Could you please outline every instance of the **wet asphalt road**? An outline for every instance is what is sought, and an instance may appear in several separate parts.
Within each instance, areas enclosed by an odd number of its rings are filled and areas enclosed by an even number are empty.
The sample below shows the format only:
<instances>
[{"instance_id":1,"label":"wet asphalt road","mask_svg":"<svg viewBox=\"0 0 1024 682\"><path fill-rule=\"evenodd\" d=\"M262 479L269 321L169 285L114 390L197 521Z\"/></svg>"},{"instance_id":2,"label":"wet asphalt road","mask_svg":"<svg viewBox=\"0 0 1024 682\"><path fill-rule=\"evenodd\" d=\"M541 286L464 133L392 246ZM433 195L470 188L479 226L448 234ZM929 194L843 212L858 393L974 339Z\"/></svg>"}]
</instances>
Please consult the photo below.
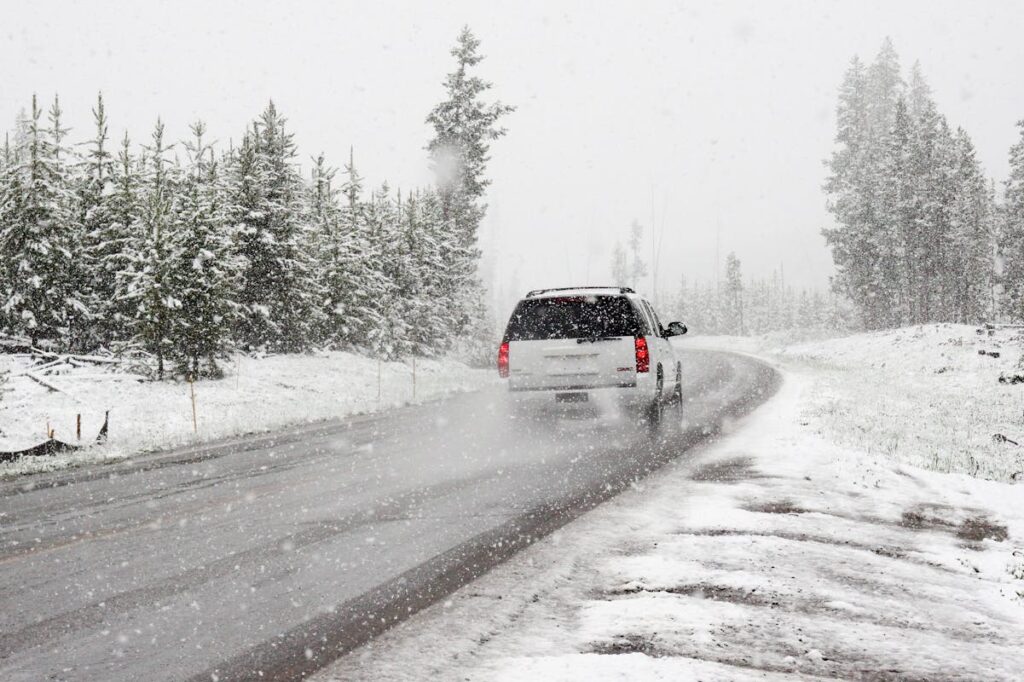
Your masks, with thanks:
<instances>
[{"instance_id":1,"label":"wet asphalt road","mask_svg":"<svg viewBox=\"0 0 1024 682\"><path fill-rule=\"evenodd\" d=\"M139 458L120 464L85 468L0 482L0 680L181 680L300 679L406 617L441 598L673 458L683 456L718 432L723 422L751 410L775 390L777 373L751 358L705 351L684 351L685 401L655 436L629 419L560 418L526 422L509 421L505 392L497 388L426 405Z\"/></svg>"}]
</instances>

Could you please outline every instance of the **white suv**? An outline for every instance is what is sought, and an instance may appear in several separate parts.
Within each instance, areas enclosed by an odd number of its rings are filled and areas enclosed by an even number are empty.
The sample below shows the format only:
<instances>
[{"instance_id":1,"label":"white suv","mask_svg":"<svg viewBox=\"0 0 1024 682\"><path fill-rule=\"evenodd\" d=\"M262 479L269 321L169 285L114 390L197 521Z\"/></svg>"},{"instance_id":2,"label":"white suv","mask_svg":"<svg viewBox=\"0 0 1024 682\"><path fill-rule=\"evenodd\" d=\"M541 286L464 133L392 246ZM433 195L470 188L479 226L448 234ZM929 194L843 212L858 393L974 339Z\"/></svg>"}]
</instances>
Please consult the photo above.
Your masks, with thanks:
<instances>
[{"instance_id":1,"label":"white suv","mask_svg":"<svg viewBox=\"0 0 1024 682\"><path fill-rule=\"evenodd\" d=\"M682 367L668 338L686 333L686 327L676 321L663 328L649 302L631 289L623 287L581 287L530 291L517 305L510 319L498 353L499 375L508 379L509 389L517 403L534 404L582 403L610 398L619 405L641 408L651 421L660 421L663 407L669 400L681 398Z\"/></svg>"}]
</instances>

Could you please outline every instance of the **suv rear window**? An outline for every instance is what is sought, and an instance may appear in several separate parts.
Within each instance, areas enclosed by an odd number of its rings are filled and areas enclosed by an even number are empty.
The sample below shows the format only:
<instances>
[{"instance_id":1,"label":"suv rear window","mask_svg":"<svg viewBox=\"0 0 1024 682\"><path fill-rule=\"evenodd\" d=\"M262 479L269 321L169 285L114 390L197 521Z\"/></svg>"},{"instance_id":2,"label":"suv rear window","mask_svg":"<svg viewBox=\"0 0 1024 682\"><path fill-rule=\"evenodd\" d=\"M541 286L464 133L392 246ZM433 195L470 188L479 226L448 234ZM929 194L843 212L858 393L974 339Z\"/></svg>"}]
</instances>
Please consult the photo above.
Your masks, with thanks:
<instances>
[{"instance_id":1,"label":"suv rear window","mask_svg":"<svg viewBox=\"0 0 1024 682\"><path fill-rule=\"evenodd\" d=\"M621 296L587 296L526 299L519 303L513 313L506 330L505 341L632 336L643 334L636 312L628 299Z\"/></svg>"}]
</instances>

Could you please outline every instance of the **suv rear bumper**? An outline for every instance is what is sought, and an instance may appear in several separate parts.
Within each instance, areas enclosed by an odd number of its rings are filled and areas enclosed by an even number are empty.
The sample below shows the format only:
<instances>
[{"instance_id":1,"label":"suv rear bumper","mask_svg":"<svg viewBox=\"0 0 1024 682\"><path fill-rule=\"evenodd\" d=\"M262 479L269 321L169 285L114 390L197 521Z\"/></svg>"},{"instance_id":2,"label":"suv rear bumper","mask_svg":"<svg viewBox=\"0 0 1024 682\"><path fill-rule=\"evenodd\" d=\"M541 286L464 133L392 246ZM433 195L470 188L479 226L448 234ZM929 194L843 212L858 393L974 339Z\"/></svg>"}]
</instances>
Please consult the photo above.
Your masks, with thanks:
<instances>
[{"instance_id":1,"label":"suv rear bumper","mask_svg":"<svg viewBox=\"0 0 1024 682\"><path fill-rule=\"evenodd\" d=\"M615 384L603 386L594 386L583 384L572 384L538 387L509 385L509 391L514 393L527 392L548 392L553 393L571 391L600 391L620 389L629 389L638 387L635 379Z\"/></svg>"},{"instance_id":2,"label":"suv rear bumper","mask_svg":"<svg viewBox=\"0 0 1024 682\"><path fill-rule=\"evenodd\" d=\"M599 409L617 409L647 406L655 396L653 380L649 386L646 382L633 380L614 386L597 387L570 385L540 388L518 388L510 385L508 394L511 402L515 407L535 411L596 408Z\"/></svg>"}]
</instances>

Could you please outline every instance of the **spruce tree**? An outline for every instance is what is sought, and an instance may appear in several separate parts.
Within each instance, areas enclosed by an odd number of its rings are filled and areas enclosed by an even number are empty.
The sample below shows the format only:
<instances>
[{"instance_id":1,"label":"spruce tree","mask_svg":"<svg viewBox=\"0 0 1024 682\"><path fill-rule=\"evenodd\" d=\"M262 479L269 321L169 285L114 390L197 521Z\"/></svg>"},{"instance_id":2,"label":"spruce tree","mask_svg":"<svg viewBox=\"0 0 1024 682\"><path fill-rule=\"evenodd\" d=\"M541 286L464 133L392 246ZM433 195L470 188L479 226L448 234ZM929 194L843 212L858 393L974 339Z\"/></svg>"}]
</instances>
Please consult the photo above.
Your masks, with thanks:
<instances>
[{"instance_id":1,"label":"spruce tree","mask_svg":"<svg viewBox=\"0 0 1024 682\"><path fill-rule=\"evenodd\" d=\"M434 128L434 136L428 146L444 223L452 238L444 256L448 264L443 294L449 303L462 309L452 317L455 325L476 325L472 331L465 326L456 326L451 331L460 339L490 337L494 333L480 315L480 307L485 298L477 274L479 254L477 243L479 226L486 209L482 199L490 180L486 175L490 143L504 135L506 130L498 125L500 119L513 111L513 107L498 102L486 103L482 97L493 85L473 74L472 70L484 58L479 52L480 42L466 26L460 34L451 54L456 58L456 68L445 79L446 98L429 113L426 121ZM479 350L480 355L490 354L489 343Z\"/></svg>"},{"instance_id":2,"label":"spruce tree","mask_svg":"<svg viewBox=\"0 0 1024 682\"><path fill-rule=\"evenodd\" d=\"M310 252L313 235L303 213L303 186L295 165L296 152L293 137L285 128L286 121L271 102L243 140L232 174L232 186L229 213L237 231L238 254L243 259L240 300L242 307L238 333L240 344L251 349L263 349L275 352L296 352L309 348L316 330L321 323L320 297Z\"/></svg>"},{"instance_id":3,"label":"spruce tree","mask_svg":"<svg viewBox=\"0 0 1024 682\"><path fill-rule=\"evenodd\" d=\"M1004 307L1011 318L1019 321L1024 320L1024 118L1016 123L1019 130L1019 139L1009 150L1010 174L1005 183L1005 202L1002 214L1002 227L999 246L1003 261L1003 267L1000 279L1003 287Z\"/></svg>"},{"instance_id":4,"label":"spruce tree","mask_svg":"<svg viewBox=\"0 0 1024 682\"><path fill-rule=\"evenodd\" d=\"M741 263L735 253L729 253L726 260L725 313L728 334L745 335L743 301L743 294L744 288L741 271Z\"/></svg>"},{"instance_id":5,"label":"spruce tree","mask_svg":"<svg viewBox=\"0 0 1024 682\"><path fill-rule=\"evenodd\" d=\"M635 286L635 282L631 282L628 260L626 252L621 243L616 243L612 253L611 272L613 285L622 287L629 286Z\"/></svg>"},{"instance_id":6,"label":"spruce tree","mask_svg":"<svg viewBox=\"0 0 1024 682\"><path fill-rule=\"evenodd\" d=\"M134 338L138 305L133 295L133 286L135 281L134 268L141 264L147 238L141 221L141 197L140 160L132 156L130 139L125 132L112 173L112 191L106 203L107 223L98 225L90 240L92 245L90 254L93 265L94 292L103 292L110 286L113 294L98 303L98 331L101 342L122 348Z\"/></svg>"},{"instance_id":7,"label":"spruce tree","mask_svg":"<svg viewBox=\"0 0 1024 682\"><path fill-rule=\"evenodd\" d=\"M322 153L315 157L307 197L308 217L314 240L312 244L313 259L317 266L315 272L322 299L318 304L322 311L320 324L314 334L316 342L333 345L332 317L333 313L332 280L337 254L336 244L341 225L339 200L340 190L333 184L337 169L327 166L326 156Z\"/></svg>"},{"instance_id":8,"label":"spruce tree","mask_svg":"<svg viewBox=\"0 0 1024 682\"><path fill-rule=\"evenodd\" d=\"M80 165L80 178L78 184L79 218L83 233L83 258L87 279L83 286L87 294L90 307L94 315L93 332L94 343L106 346L119 337L123 323L116 315L117 275L126 266L122 255L128 246L125 242L127 235L117 222L112 210L112 200L114 196L115 160L109 148L108 123L102 94L99 93L94 111L95 136L85 144L85 153Z\"/></svg>"},{"instance_id":9,"label":"spruce tree","mask_svg":"<svg viewBox=\"0 0 1024 682\"><path fill-rule=\"evenodd\" d=\"M428 190L411 195L403 206L401 228L404 251L410 260L404 279L399 285L400 296L406 297L409 323L408 333L411 352L417 355L437 355L445 350L450 336L446 316L448 307L440 296L443 286L443 274L445 267L441 254L444 235L440 203L434 192Z\"/></svg>"},{"instance_id":10,"label":"spruce tree","mask_svg":"<svg viewBox=\"0 0 1024 682\"><path fill-rule=\"evenodd\" d=\"M44 342L58 349L78 349L84 342L84 324L88 317L88 309L75 287L79 280L76 259L77 220L66 161L67 151L62 145L65 132L61 125L59 104L56 100L50 114L50 129L44 129L41 124L42 112L34 95L30 114L22 124L25 132L14 163L6 169L0 188L0 307L3 311L8 333L28 338L34 346Z\"/></svg>"},{"instance_id":11,"label":"spruce tree","mask_svg":"<svg viewBox=\"0 0 1024 682\"><path fill-rule=\"evenodd\" d=\"M174 355L180 373L194 377L221 375L216 361L229 351L236 307L234 303L237 271L231 236L223 204L218 167L211 148L204 139L206 128L202 122L196 122L191 127L193 138L185 145L190 163L179 185L174 212L175 249L171 275L173 295L181 303L175 310L171 334Z\"/></svg>"},{"instance_id":12,"label":"spruce tree","mask_svg":"<svg viewBox=\"0 0 1024 682\"><path fill-rule=\"evenodd\" d=\"M151 144L144 147L145 160L140 185L139 218L133 229L138 230L138 245L132 252L126 275L127 297L134 305L133 325L134 339L155 358L157 377L163 379L167 370L167 361L174 356L173 328L177 312L181 306L181 300L176 297L174 272L179 253L174 232L176 186L178 179L177 170L167 158L169 150L164 141L164 124L158 119L153 132Z\"/></svg>"},{"instance_id":13,"label":"spruce tree","mask_svg":"<svg viewBox=\"0 0 1024 682\"><path fill-rule=\"evenodd\" d=\"M954 137L953 162L951 177L949 214L950 226L943 272L946 284L944 290L948 299L948 310L944 319L962 323L979 323L996 311L991 310L990 292L995 277L993 257L996 237L996 213L994 196L977 160L973 144L964 130L958 129Z\"/></svg>"},{"instance_id":14,"label":"spruce tree","mask_svg":"<svg viewBox=\"0 0 1024 682\"><path fill-rule=\"evenodd\" d=\"M631 254L630 273L631 287L639 287L641 279L648 274L647 267L641 257L641 250L643 234L643 226L635 219L631 223L630 230L629 245Z\"/></svg>"},{"instance_id":15,"label":"spruce tree","mask_svg":"<svg viewBox=\"0 0 1024 682\"><path fill-rule=\"evenodd\" d=\"M337 229L332 232L329 257L323 265L325 269L323 277L327 290L328 310L327 325L329 342L333 347L351 350L368 350L371 345L371 337L383 320L379 308L379 302L386 293L386 283L378 260L373 258L367 224L365 205L362 198L362 182L351 154L345 169L346 180L340 190L346 201L339 213Z\"/></svg>"}]
</instances>

